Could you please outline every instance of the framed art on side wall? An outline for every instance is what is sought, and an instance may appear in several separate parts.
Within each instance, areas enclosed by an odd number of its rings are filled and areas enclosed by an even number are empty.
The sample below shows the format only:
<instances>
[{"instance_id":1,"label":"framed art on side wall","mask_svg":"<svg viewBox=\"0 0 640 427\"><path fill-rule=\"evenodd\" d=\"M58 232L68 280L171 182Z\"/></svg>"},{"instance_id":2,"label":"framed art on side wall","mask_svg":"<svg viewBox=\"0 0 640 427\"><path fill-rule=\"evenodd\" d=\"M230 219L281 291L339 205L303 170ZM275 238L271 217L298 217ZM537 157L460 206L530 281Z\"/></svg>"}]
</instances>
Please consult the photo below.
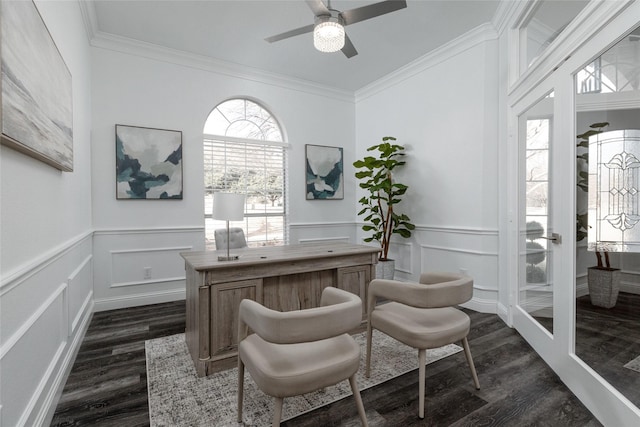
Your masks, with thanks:
<instances>
[{"instance_id":1,"label":"framed art on side wall","mask_svg":"<svg viewBox=\"0 0 640 427\"><path fill-rule=\"evenodd\" d=\"M306 200L319 200L340 199L344 199L343 166L343 148L308 144L305 146L306 158Z\"/></svg>"},{"instance_id":2,"label":"framed art on side wall","mask_svg":"<svg viewBox=\"0 0 640 427\"><path fill-rule=\"evenodd\" d=\"M1 71L1 110L2 144L35 158L63 171L73 171L73 134L72 77L33 1L1 1L0 6Z\"/></svg>"},{"instance_id":3,"label":"framed art on side wall","mask_svg":"<svg viewBox=\"0 0 640 427\"><path fill-rule=\"evenodd\" d=\"M182 146L182 132L180 131L122 125L117 124L116 129L116 199L182 199L183 189Z\"/></svg>"}]
</instances>

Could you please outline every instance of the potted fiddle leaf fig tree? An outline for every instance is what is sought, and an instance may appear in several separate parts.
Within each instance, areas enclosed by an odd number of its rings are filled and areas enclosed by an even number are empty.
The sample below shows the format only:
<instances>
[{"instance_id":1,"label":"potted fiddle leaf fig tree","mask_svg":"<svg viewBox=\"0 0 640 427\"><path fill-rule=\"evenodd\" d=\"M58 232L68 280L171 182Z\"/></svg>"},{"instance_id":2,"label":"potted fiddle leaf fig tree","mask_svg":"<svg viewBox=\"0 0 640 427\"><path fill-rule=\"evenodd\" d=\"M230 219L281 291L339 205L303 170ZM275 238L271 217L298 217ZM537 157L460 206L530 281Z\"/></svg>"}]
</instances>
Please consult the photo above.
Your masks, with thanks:
<instances>
[{"instance_id":1,"label":"potted fiddle leaf fig tree","mask_svg":"<svg viewBox=\"0 0 640 427\"><path fill-rule=\"evenodd\" d=\"M407 185L395 181L393 173L395 169L404 165L405 147L395 144L396 138L387 136L382 138L382 143L369 147L367 151L375 151L377 156L367 156L353 163L356 170L355 177L362 181L358 185L368 193L359 200L362 207L358 215L363 216L366 223L362 227L363 231L372 233L363 240L367 242L378 241L381 247L380 264L386 264L389 260L388 256L391 238L394 233L404 238L409 238L415 228L408 216L398 212L397 206L408 189ZM393 263L382 270L391 271L387 278L393 278L394 267Z\"/></svg>"}]
</instances>

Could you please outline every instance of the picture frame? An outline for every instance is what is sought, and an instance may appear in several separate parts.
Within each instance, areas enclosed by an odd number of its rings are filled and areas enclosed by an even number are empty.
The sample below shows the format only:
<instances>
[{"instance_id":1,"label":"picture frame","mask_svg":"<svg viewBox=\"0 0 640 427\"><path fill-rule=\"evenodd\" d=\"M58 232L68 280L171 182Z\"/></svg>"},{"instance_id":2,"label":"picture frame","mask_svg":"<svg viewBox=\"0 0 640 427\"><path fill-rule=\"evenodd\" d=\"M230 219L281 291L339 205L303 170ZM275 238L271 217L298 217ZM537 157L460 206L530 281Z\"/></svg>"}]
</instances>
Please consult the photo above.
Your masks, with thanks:
<instances>
[{"instance_id":1,"label":"picture frame","mask_svg":"<svg viewBox=\"0 0 640 427\"><path fill-rule=\"evenodd\" d=\"M72 76L63 59L36 6L33 1L4 1L0 3L1 75L0 81L1 91L1 143L63 171L73 172L73 115Z\"/></svg>"},{"instance_id":2,"label":"picture frame","mask_svg":"<svg viewBox=\"0 0 640 427\"><path fill-rule=\"evenodd\" d=\"M166 200L170 199L179 200L183 199L182 132L177 130L171 130L115 124L116 148L116 199L123 200L129 199Z\"/></svg>"},{"instance_id":3,"label":"picture frame","mask_svg":"<svg viewBox=\"0 0 640 427\"><path fill-rule=\"evenodd\" d=\"M344 196L343 147L337 147L308 144L305 147L306 175L306 200L342 200Z\"/></svg>"}]
</instances>

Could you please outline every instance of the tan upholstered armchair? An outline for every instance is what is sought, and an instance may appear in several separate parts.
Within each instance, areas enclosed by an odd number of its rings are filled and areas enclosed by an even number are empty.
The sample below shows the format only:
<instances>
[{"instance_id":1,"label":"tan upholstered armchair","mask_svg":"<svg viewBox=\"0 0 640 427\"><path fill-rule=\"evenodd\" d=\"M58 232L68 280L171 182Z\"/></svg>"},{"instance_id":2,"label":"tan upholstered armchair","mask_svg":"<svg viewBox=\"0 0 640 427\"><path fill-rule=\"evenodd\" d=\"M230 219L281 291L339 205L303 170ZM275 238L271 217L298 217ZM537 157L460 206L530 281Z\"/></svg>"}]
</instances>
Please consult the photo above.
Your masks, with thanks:
<instances>
[{"instance_id":1,"label":"tan upholstered armchair","mask_svg":"<svg viewBox=\"0 0 640 427\"><path fill-rule=\"evenodd\" d=\"M423 273L420 278L420 283L415 283L376 279L371 282L368 291L368 321L366 367L366 377L370 375L372 335L372 330L376 329L407 345L418 349L419 383L419 417L424 419L425 387L425 372L426 350L460 341L463 346L476 389L480 387L467 339L470 328L470 317L454 306L469 301L473 293L473 278L464 275L449 273ZM392 302L376 305L377 299L386 299Z\"/></svg>"},{"instance_id":2,"label":"tan upholstered armchair","mask_svg":"<svg viewBox=\"0 0 640 427\"><path fill-rule=\"evenodd\" d=\"M238 422L242 422L243 391L245 366L257 385L265 394L275 397L273 426L279 426L284 398L307 393L335 384L348 378L362 424L367 425L364 409L355 377L360 361L360 347L348 333L361 324L362 302L357 295L329 286L323 290L320 307L296 311L282 312L271 310L254 301L246 299L242 300L239 311L238 362ZM248 336L249 328L253 333Z\"/></svg>"}]
</instances>

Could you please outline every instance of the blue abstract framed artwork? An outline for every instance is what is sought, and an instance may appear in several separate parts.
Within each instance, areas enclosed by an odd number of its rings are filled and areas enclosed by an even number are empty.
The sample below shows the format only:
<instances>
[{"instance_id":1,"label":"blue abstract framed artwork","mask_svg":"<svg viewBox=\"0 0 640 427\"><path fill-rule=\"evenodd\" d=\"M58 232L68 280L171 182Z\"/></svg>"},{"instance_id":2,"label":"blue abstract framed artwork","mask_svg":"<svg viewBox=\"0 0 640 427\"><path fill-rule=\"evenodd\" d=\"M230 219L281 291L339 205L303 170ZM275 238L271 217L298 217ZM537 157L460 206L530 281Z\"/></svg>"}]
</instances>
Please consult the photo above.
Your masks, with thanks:
<instances>
[{"instance_id":1,"label":"blue abstract framed artwork","mask_svg":"<svg viewBox=\"0 0 640 427\"><path fill-rule=\"evenodd\" d=\"M343 152L343 147L335 147L314 145L306 144L306 200L332 200L344 198Z\"/></svg>"},{"instance_id":2,"label":"blue abstract framed artwork","mask_svg":"<svg viewBox=\"0 0 640 427\"><path fill-rule=\"evenodd\" d=\"M183 199L182 131L169 130L121 125L116 125L116 199Z\"/></svg>"}]
</instances>

